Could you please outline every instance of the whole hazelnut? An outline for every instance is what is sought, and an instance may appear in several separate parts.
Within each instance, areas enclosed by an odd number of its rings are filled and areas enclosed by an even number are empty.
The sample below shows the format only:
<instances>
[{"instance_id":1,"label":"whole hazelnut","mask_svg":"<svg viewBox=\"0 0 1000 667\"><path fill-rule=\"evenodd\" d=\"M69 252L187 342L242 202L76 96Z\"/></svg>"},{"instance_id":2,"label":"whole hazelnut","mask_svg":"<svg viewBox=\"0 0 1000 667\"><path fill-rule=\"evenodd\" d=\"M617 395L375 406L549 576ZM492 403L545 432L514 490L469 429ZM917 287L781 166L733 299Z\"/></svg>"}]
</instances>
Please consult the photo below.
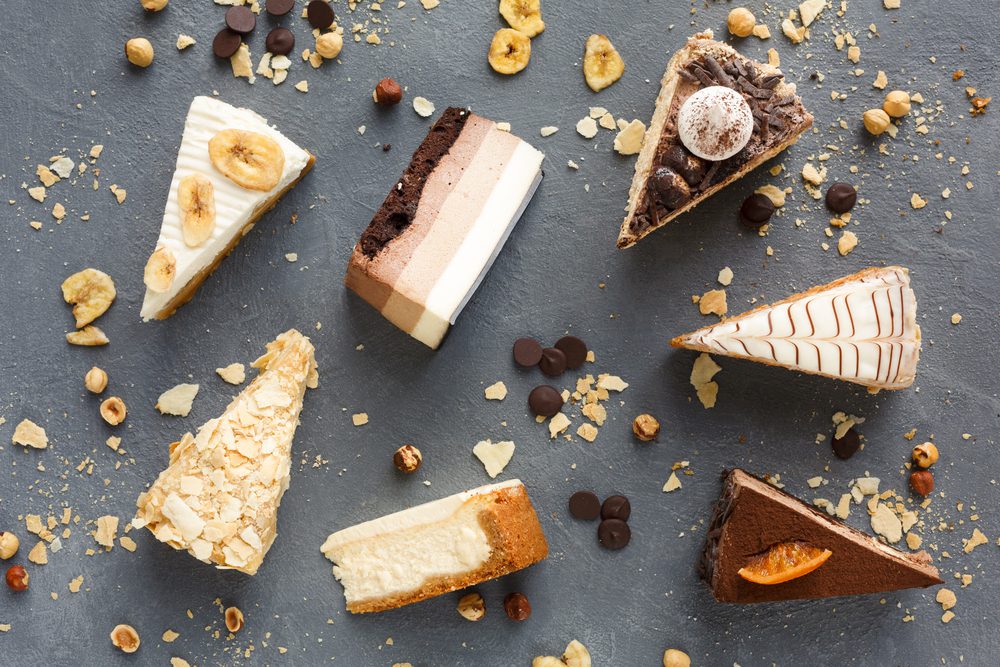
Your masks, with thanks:
<instances>
[{"instance_id":1,"label":"whole hazelnut","mask_svg":"<svg viewBox=\"0 0 1000 667\"><path fill-rule=\"evenodd\" d=\"M753 14L746 8L742 7L738 7L731 10L727 19L727 26L730 33L738 37L746 37L752 34L753 29L756 24L756 20Z\"/></svg>"},{"instance_id":2,"label":"whole hazelnut","mask_svg":"<svg viewBox=\"0 0 1000 667\"><path fill-rule=\"evenodd\" d=\"M915 493L921 496L927 496L934 490L934 481L932 473L927 470L918 470L911 473L909 480L910 487Z\"/></svg>"},{"instance_id":3,"label":"whole hazelnut","mask_svg":"<svg viewBox=\"0 0 1000 667\"><path fill-rule=\"evenodd\" d=\"M465 595L458 601L457 608L458 613L466 619L473 622L481 620L485 615L486 612L485 603L481 595L477 592L472 592Z\"/></svg>"},{"instance_id":4,"label":"whole hazelnut","mask_svg":"<svg viewBox=\"0 0 1000 667\"><path fill-rule=\"evenodd\" d=\"M109 425L114 426L121 424L125 419L127 415L127 409L123 400L115 395L104 400L100 407L100 412L101 416Z\"/></svg>"},{"instance_id":5,"label":"whole hazelnut","mask_svg":"<svg viewBox=\"0 0 1000 667\"><path fill-rule=\"evenodd\" d=\"M905 116L910 112L910 96L906 91L895 90L888 93L885 97L883 105L883 109L889 116L897 118Z\"/></svg>"},{"instance_id":6,"label":"whole hazelnut","mask_svg":"<svg viewBox=\"0 0 1000 667\"><path fill-rule=\"evenodd\" d=\"M657 419L648 413L644 413L637 416L633 421L632 428L635 437L641 441L648 442L656 439L660 431L660 424Z\"/></svg>"},{"instance_id":7,"label":"whole hazelnut","mask_svg":"<svg viewBox=\"0 0 1000 667\"><path fill-rule=\"evenodd\" d=\"M517 592L513 592L506 596L503 603L505 611L508 617L515 621L523 621L528 619L531 614L531 606L529 600L523 593Z\"/></svg>"},{"instance_id":8,"label":"whole hazelnut","mask_svg":"<svg viewBox=\"0 0 1000 667\"><path fill-rule=\"evenodd\" d=\"M132 626L125 624L119 624L111 631L110 636L113 645L121 650L122 652L131 654L138 650L141 642L138 632Z\"/></svg>"},{"instance_id":9,"label":"whole hazelnut","mask_svg":"<svg viewBox=\"0 0 1000 667\"><path fill-rule=\"evenodd\" d=\"M102 369L95 366L90 369L86 374L84 380L84 385L87 390L95 394L100 394L106 389L108 382L108 374Z\"/></svg>"},{"instance_id":10,"label":"whole hazelnut","mask_svg":"<svg viewBox=\"0 0 1000 667\"><path fill-rule=\"evenodd\" d=\"M141 5L146 11L153 12L157 12L162 10L168 5L168 0L139 0Z\"/></svg>"},{"instance_id":11,"label":"whole hazelnut","mask_svg":"<svg viewBox=\"0 0 1000 667\"><path fill-rule=\"evenodd\" d=\"M663 658L663 667L690 667L691 663L690 657L683 651L671 648L665 651Z\"/></svg>"},{"instance_id":12,"label":"whole hazelnut","mask_svg":"<svg viewBox=\"0 0 1000 667\"><path fill-rule=\"evenodd\" d=\"M863 122L866 130L871 134L875 136L881 135L888 129L890 122L890 117L883 109L869 109L863 113Z\"/></svg>"},{"instance_id":13,"label":"whole hazelnut","mask_svg":"<svg viewBox=\"0 0 1000 667\"><path fill-rule=\"evenodd\" d=\"M394 79L386 77L382 79L377 85L373 92L373 98L376 103L382 106L393 106L397 104L402 100L403 94L402 88Z\"/></svg>"},{"instance_id":14,"label":"whole hazelnut","mask_svg":"<svg viewBox=\"0 0 1000 667\"><path fill-rule=\"evenodd\" d=\"M412 445L403 445L394 453L393 462L396 468L407 474L415 472L422 465L422 455L419 449Z\"/></svg>"},{"instance_id":15,"label":"whole hazelnut","mask_svg":"<svg viewBox=\"0 0 1000 667\"><path fill-rule=\"evenodd\" d=\"M912 453L912 457L919 467L924 468L928 468L938 461L939 457L939 453L935 445L930 442L926 442L914 447Z\"/></svg>"},{"instance_id":16,"label":"whole hazelnut","mask_svg":"<svg viewBox=\"0 0 1000 667\"><path fill-rule=\"evenodd\" d=\"M17 551L19 547L19 539L14 533L7 531L3 532L0 532L0 559L6 560L12 557Z\"/></svg>"},{"instance_id":17,"label":"whole hazelnut","mask_svg":"<svg viewBox=\"0 0 1000 667\"><path fill-rule=\"evenodd\" d=\"M18 592L26 590L29 585L30 576L22 565L13 565L6 572L5 579L9 588Z\"/></svg>"},{"instance_id":18,"label":"whole hazelnut","mask_svg":"<svg viewBox=\"0 0 1000 667\"><path fill-rule=\"evenodd\" d=\"M129 62L141 68L145 68L152 64L154 56L154 52L152 44L145 38L132 38L127 41L125 45L125 53Z\"/></svg>"},{"instance_id":19,"label":"whole hazelnut","mask_svg":"<svg viewBox=\"0 0 1000 667\"><path fill-rule=\"evenodd\" d=\"M343 45L343 39L340 33L336 31L331 31L320 35L316 38L315 51L324 58L329 59L336 58L341 52Z\"/></svg>"},{"instance_id":20,"label":"whole hazelnut","mask_svg":"<svg viewBox=\"0 0 1000 667\"><path fill-rule=\"evenodd\" d=\"M226 627L231 633L235 633L242 629L244 625L244 616L241 610L235 606L226 607L224 614Z\"/></svg>"}]
</instances>

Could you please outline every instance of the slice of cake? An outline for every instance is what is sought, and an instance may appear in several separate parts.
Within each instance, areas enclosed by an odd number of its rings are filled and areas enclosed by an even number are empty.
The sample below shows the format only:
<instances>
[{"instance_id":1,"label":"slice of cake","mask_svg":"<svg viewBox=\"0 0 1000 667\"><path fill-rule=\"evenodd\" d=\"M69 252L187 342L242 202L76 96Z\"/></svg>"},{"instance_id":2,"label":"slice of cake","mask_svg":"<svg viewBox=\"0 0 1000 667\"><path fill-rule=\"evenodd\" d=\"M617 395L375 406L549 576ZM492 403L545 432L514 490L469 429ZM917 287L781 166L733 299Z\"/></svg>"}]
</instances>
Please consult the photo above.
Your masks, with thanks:
<instances>
[{"instance_id":1,"label":"slice of cake","mask_svg":"<svg viewBox=\"0 0 1000 667\"><path fill-rule=\"evenodd\" d=\"M177 549L184 549L203 562L213 563L221 569L235 569L251 575L255 574L275 538L278 507L289 484L292 444L306 388L315 387L318 381L313 345L294 328L267 345L267 352L252 364L261 371L257 378L232 401L221 416L202 425L195 437L188 433L170 447L170 464L137 500L138 512L132 523L136 528L147 527L157 539Z\"/></svg>"},{"instance_id":2,"label":"slice of cake","mask_svg":"<svg viewBox=\"0 0 1000 667\"><path fill-rule=\"evenodd\" d=\"M264 118L248 109L234 107L215 98L200 96L194 98L188 112L158 240L143 272L146 291L140 314L144 321L167 318L192 297L196 289L253 226L313 165L314 157L268 124Z\"/></svg>"},{"instance_id":3,"label":"slice of cake","mask_svg":"<svg viewBox=\"0 0 1000 667\"><path fill-rule=\"evenodd\" d=\"M813 119L795 93L795 85L787 82L778 68L748 59L726 44L713 40L711 31L695 34L669 61L642 149L637 160L624 221L618 239L618 248L626 248L773 157L793 143L812 123Z\"/></svg>"},{"instance_id":4,"label":"slice of cake","mask_svg":"<svg viewBox=\"0 0 1000 667\"><path fill-rule=\"evenodd\" d=\"M837 520L765 482L737 469L724 474L722 492L711 521L699 570L718 601L744 603L868 594L941 584L942 581L927 552L903 553Z\"/></svg>"},{"instance_id":5,"label":"slice of cake","mask_svg":"<svg viewBox=\"0 0 1000 667\"><path fill-rule=\"evenodd\" d=\"M673 339L670 345L708 353L741 358L864 385L872 390L907 388L914 382L921 345L920 327L916 324L916 299L910 286L908 269L891 265L884 268L871 268L736 316Z\"/></svg>"},{"instance_id":6,"label":"slice of cake","mask_svg":"<svg viewBox=\"0 0 1000 667\"><path fill-rule=\"evenodd\" d=\"M344 283L395 325L432 348L437 347L489 269L540 182L543 154L507 131L500 130L494 122L458 108L448 108L435 123L401 177L375 215L353 250Z\"/></svg>"},{"instance_id":7,"label":"slice of cake","mask_svg":"<svg viewBox=\"0 0 1000 667\"><path fill-rule=\"evenodd\" d=\"M343 586L348 610L354 613L376 612L391 609L471 586L527 567L544 559L548 554L548 546L530 499L520 479L478 488L372 520L331 534L321 547L322 553L334 563L333 574Z\"/></svg>"}]
</instances>

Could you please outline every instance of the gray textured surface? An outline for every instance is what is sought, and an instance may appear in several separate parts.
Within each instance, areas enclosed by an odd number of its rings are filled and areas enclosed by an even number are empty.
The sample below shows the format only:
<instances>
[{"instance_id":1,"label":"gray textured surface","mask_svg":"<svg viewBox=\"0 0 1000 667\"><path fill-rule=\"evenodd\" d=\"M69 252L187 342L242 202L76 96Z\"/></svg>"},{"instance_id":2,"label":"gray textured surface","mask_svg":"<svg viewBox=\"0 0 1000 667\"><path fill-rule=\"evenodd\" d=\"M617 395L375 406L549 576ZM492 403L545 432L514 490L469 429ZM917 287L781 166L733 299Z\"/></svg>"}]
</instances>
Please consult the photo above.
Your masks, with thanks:
<instances>
[{"instance_id":1,"label":"gray textured surface","mask_svg":"<svg viewBox=\"0 0 1000 667\"><path fill-rule=\"evenodd\" d=\"M173 654L198 664L457 665L522 665L577 638L589 646L597 666L657 665L668 645L685 648L699 665L867 665L991 664L1000 639L995 617L997 546L990 543L965 556L961 542L977 524L994 542L1000 532L995 462L998 413L996 357L986 345L998 338L997 251L997 110L969 120L963 85L998 91L990 2L954 11L929 0L905 0L901 11L885 12L877 1L853 2L844 20L826 10L809 45L793 47L780 34L776 10L766 19L775 37L739 46L754 57L775 46L820 129L776 161L786 165L793 198L765 240L745 233L734 220L734 207L755 187L775 180L762 169L626 253L613 248L633 164L611 152L612 132L586 143L572 129L590 105L604 105L619 117L648 119L665 60L696 27L723 30L728 3L669 3L544 2L548 29L535 43L532 65L522 75L504 80L488 70L484 55L492 32L502 25L494 3L446 0L433 12L385 3L394 48L347 43L341 63L313 72L298 62L284 86L235 80L209 51L224 10L205 0L172 3L163 14L144 17L136 2L40 4L7 0L0 35L3 199L0 301L3 381L0 402L0 528L15 527L30 548L20 515L56 513L67 504L87 522L107 512L129 519L136 496L166 463L166 444L220 412L235 390L215 377L214 367L254 358L278 332L295 325L313 336L321 371L321 389L309 393L295 445L298 461L281 512L278 539L257 577L217 571L135 532L140 549L86 557L92 526L79 525L46 567L31 566L32 591L3 597L0 620L14 627L0 638L3 664L165 664ZM340 286L348 251L429 126L407 106L379 113L368 98L375 80L390 74L439 106L467 105L512 127L547 153L545 181L495 266L439 353L432 353L394 329ZM900 436L913 427L939 442L938 489L922 532L952 589L956 571L975 575L946 626L931 591L751 607L716 605L693 569L722 467L779 473L796 495L838 497L850 479L867 471L901 491L910 444ZM693 398L687 379L694 355L668 350L666 339L703 323L689 297L712 287L719 268L732 266L731 311L883 262L912 268L926 345L915 389L872 397L852 386L723 359L718 407L707 412ZM519 448L503 477L525 479L542 517L553 555L534 569L479 587L490 605L486 620L472 625L454 613L455 595L375 616L351 617L318 547L331 530L489 481L470 448L485 437L514 440ZM186 108L193 96L217 90L230 103L253 107L318 156L317 168L246 239L190 303L168 322L141 324L142 268L157 231ZM566 329L582 335L597 353L596 371L620 373L631 385L595 444L550 442L525 412L524 396L542 377L516 371L508 361L510 340L523 333L554 341ZM841 148L827 164L831 177L856 182L869 203L855 211L861 245L846 259L820 249L828 214L805 197L797 175L805 159L829 143ZM57 290L63 277L86 265L109 271L118 283L119 300L98 323L113 341L104 349L70 348L62 338L72 319ZM926 135L916 134L912 116L882 156L860 128L860 112L882 97L870 84L877 69L945 110ZM633 501L633 543L621 553L600 550L592 526L568 519L564 501L577 488L627 493ZM34 165L63 150L75 159L93 143L104 143L100 191L59 183L44 206L30 200L19 185L34 181ZM81 380L92 363L106 368L129 409L121 458L102 444L109 434ZM590 32L608 33L628 64L623 80L597 96L585 88L578 68L583 41ZM840 408L866 417L867 448L847 463L832 459L828 444L814 444ZM188 379L203 385L190 418L161 417L152 407L160 391ZM126 37L150 35L159 54L152 69L137 72L119 54ZM14 424L27 416L46 427L50 449L25 452L9 443ZM637 445L629 435L629 420L649 409L667 422L659 445ZM390 465L391 451L404 442L416 442L427 460L421 474L402 480ZM854 78L829 33L835 27L858 33L865 75ZM131 622L144 638L139 654L125 658L110 646L107 632L118 622ZM222 625L215 598L244 609L248 626L235 640L212 636ZM514 625L499 604L509 590L525 591L535 607L530 622ZM695 473L676 494L660 493L672 462L689 459ZM511 390L506 402L486 403L481 388L502 378ZM172 46L178 32L193 34L199 44L180 54ZM57 227L47 211L55 200L67 204L68 219ZM128 189L127 203L118 207L107 189L112 182ZM908 207L912 190L930 200L921 212ZM371 424L353 429L350 413L369 412ZM306 22L288 17L301 44L305 47ZM815 492L804 481L817 473L831 485ZM303 73L311 81L308 96L290 88ZM66 583L83 573L84 592L69 594ZM867 529L864 509L855 506L850 523ZM182 633L172 645L159 640L167 627ZM956 215L941 234L934 233L947 209ZM562 128L545 140L536 131L544 124ZM828 74L822 86L807 78L816 69ZM830 90L848 91L846 101L830 102ZM970 74L962 83L949 78L960 67ZM94 474L74 470L88 456ZM965 162L976 188L966 192Z\"/></svg>"}]
</instances>

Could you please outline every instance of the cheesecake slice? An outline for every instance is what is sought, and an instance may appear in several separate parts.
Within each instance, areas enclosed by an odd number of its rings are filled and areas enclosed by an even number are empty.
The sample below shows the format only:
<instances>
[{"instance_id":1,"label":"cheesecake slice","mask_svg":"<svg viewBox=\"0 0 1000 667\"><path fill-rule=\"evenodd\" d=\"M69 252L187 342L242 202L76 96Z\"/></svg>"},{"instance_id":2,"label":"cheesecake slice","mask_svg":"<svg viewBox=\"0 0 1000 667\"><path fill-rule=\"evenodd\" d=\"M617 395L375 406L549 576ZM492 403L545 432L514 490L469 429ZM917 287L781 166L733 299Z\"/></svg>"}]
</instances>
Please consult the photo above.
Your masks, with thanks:
<instances>
[{"instance_id":1,"label":"cheesecake slice","mask_svg":"<svg viewBox=\"0 0 1000 667\"><path fill-rule=\"evenodd\" d=\"M724 474L722 492L711 521L699 569L717 601L724 602L747 603L869 594L912 588L920 588L943 583L928 554L924 551L910 554L899 551L841 522L742 470L736 469ZM808 573L780 583L767 584L747 579L742 573L757 559L777 546L796 543L805 549L827 550L825 561Z\"/></svg>"},{"instance_id":2,"label":"cheesecake slice","mask_svg":"<svg viewBox=\"0 0 1000 667\"><path fill-rule=\"evenodd\" d=\"M448 108L436 122L354 248L344 283L395 325L435 350L490 268L540 182L543 154L511 133L500 129L494 122L459 108Z\"/></svg>"},{"instance_id":3,"label":"cheesecake slice","mask_svg":"<svg viewBox=\"0 0 1000 667\"><path fill-rule=\"evenodd\" d=\"M618 248L626 248L773 157L793 143L812 125L813 117L804 107L793 83L788 83L779 69L744 57L727 44L714 40L711 30L694 35L669 61L642 149L637 159L626 211L617 242ZM716 85L740 93L749 108L745 110L752 119L752 126L746 128L749 138L741 150L724 159L713 161L694 155L681 140L677 117L685 102L698 91ZM717 136L723 143L734 138L735 128L717 127Z\"/></svg>"},{"instance_id":4,"label":"cheesecake slice","mask_svg":"<svg viewBox=\"0 0 1000 667\"><path fill-rule=\"evenodd\" d=\"M259 376L232 401L221 416L204 424L195 436L188 433L170 447L170 464L137 500L138 512L132 523L135 528L147 527L157 539L222 569L234 569L252 575L256 573L275 538L278 507L290 480L291 450L306 387L316 387L318 380L313 347L309 340L293 328L267 345L267 352L252 364L260 370Z\"/></svg>"},{"instance_id":5,"label":"cheesecake slice","mask_svg":"<svg viewBox=\"0 0 1000 667\"><path fill-rule=\"evenodd\" d=\"M546 558L548 546L540 524L523 484L518 479L484 486L353 526L330 535L321 547L322 553L334 563L333 574L343 587L348 610L353 613L377 612L399 607L467 587L523 569Z\"/></svg>"},{"instance_id":6,"label":"cheesecake slice","mask_svg":"<svg viewBox=\"0 0 1000 667\"><path fill-rule=\"evenodd\" d=\"M192 297L198 287L262 216L311 169L315 158L268 124L265 119L249 109L235 107L215 98L200 96L194 98L188 112L159 235L144 272L146 290L140 314L144 321L167 318Z\"/></svg>"},{"instance_id":7,"label":"cheesecake slice","mask_svg":"<svg viewBox=\"0 0 1000 667\"><path fill-rule=\"evenodd\" d=\"M897 266L870 268L725 320L672 339L671 346L739 358L864 385L871 390L907 388L914 382L921 345L921 332L916 320L916 300L910 285L908 269Z\"/></svg>"}]
</instances>

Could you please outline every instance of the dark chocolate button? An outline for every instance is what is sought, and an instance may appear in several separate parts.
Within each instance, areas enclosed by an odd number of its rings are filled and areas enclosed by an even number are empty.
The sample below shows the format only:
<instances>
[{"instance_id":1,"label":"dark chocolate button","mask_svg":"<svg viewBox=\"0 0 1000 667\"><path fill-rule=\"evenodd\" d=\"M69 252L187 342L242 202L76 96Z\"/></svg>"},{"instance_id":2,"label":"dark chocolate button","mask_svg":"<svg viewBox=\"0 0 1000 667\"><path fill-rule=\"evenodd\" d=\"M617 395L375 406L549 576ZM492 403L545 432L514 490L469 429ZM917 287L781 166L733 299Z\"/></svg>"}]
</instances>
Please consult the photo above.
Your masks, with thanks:
<instances>
[{"instance_id":1,"label":"dark chocolate button","mask_svg":"<svg viewBox=\"0 0 1000 667\"><path fill-rule=\"evenodd\" d=\"M847 183L840 182L836 182L831 185L827 191L825 199L827 207L836 213L841 214L848 212L855 206L857 199L857 191L853 186Z\"/></svg>"},{"instance_id":2,"label":"dark chocolate button","mask_svg":"<svg viewBox=\"0 0 1000 667\"><path fill-rule=\"evenodd\" d=\"M570 369L575 369L583 365L586 359L588 349L586 343L580 339L574 336L564 336L555 343L555 347L563 352L566 357L566 366Z\"/></svg>"},{"instance_id":3,"label":"dark chocolate button","mask_svg":"<svg viewBox=\"0 0 1000 667\"><path fill-rule=\"evenodd\" d=\"M532 367L537 365L542 358L542 347L540 343L534 339L525 337L516 340L513 347L513 357L516 364L523 367Z\"/></svg>"},{"instance_id":4,"label":"dark chocolate button","mask_svg":"<svg viewBox=\"0 0 1000 667\"><path fill-rule=\"evenodd\" d=\"M596 495L589 491L578 491L571 496L569 502L569 510L571 515L575 518L588 521L596 519L600 515L601 507L600 501Z\"/></svg>"},{"instance_id":5,"label":"dark chocolate button","mask_svg":"<svg viewBox=\"0 0 1000 667\"><path fill-rule=\"evenodd\" d=\"M663 154L662 163L672 168L683 177L689 186L693 187L700 184L704 177L706 170L706 165L701 159L689 153L680 144L674 144Z\"/></svg>"},{"instance_id":6,"label":"dark chocolate button","mask_svg":"<svg viewBox=\"0 0 1000 667\"><path fill-rule=\"evenodd\" d=\"M742 203L739 213L741 222L747 226L755 229L759 228L768 222L775 210L773 202L765 195L758 193L754 193L747 197Z\"/></svg>"},{"instance_id":7,"label":"dark chocolate button","mask_svg":"<svg viewBox=\"0 0 1000 667\"><path fill-rule=\"evenodd\" d=\"M550 417L558 413L562 407L564 402L560 393L553 387L549 385L541 385L536 387L529 393L528 400L529 407L535 415L546 417Z\"/></svg>"},{"instance_id":8,"label":"dark chocolate button","mask_svg":"<svg viewBox=\"0 0 1000 667\"><path fill-rule=\"evenodd\" d=\"M287 55L293 50L295 42L294 36L292 32L286 28L282 27L277 27L270 31L267 36L265 42L266 50L275 55Z\"/></svg>"},{"instance_id":9,"label":"dark chocolate button","mask_svg":"<svg viewBox=\"0 0 1000 667\"><path fill-rule=\"evenodd\" d=\"M335 19L335 14L329 3L325 0L312 0L307 6L307 18L309 22L313 27L321 30L329 28L333 23Z\"/></svg>"},{"instance_id":10,"label":"dark chocolate button","mask_svg":"<svg viewBox=\"0 0 1000 667\"><path fill-rule=\"evenodd\" d=\"M606 519L601 521L598 527L598 538L601 545L608 549L615 550L624 548L630 542L631 532L628 524L620 519Z\"/></svg>"},{"instance_id":11,"label":"dark chocolate button","mask_svg":"<svg viewBox=\"0 0 1000 667\"><path fill-rule=\"evenodd\" d=\"M601 519L618 519L622 521L628 521L631 509L629 500L625 497L620 495L614 495L607 498L601 506Z\"/></svg>"},{"instance_id":12,"label":"dark chocolate button","mask_svg":"<svg viewBox=\"0 0 1000 667\"><path fill-rule=\"evenodd\" d=\"M242 42L242 36L228 28L224 28L217 33L213 40L213 52L217 57L226 59L231 57L239 48Z\"/></svg>"},{"instance_id":13,"label":"dark chocolate button","mask_svg":"<svg viewBox=\"0 0 1000 667\"><path fill-rule=\"evenodd\" d=\"M267 13L273 16L282 16L288 13L294 6L294 0L267 0L266 5L266 9Z\"/></svg>"},{"instance_id":14,"label":"dark chocolate button","mask_svg":"<svg viewBox=\"0 0 1000 667\"><path fill-rule=\"evenodd\" d=\"M546 348L542 350L542 357L539 363L539 366L543 373L551 377L559 376L567 369L567 358L565 353L561 350L557 348Z\"/></svg>"},{"instance_id":15,"label":"dark chocolate button","mask_svg":"<svg viewBox=\"0 0 1000 667\"><path fill-rule=\"evenodd\" d=\"M657 168L653 175L655 188L663 204L670 209L680 208L690 197L691 193L689 185L679 174L669 167L662 166Z\"/></svg>"},{"instance_id":16,"label":"dark chocolate button","mask_svg":"<svg viewBox=\"0 0 1000 667\"><path fill-rule=\"evenodd\" d=\"M860 437L858 433L855 429L851 428L847 430L842 438L838 438L834 437L831 442L834 453L839 458L847 460L856 453L860 446Z\"/></svg>"},{"instance_id":17,"label":"dark chocolate button","mask_svg":"<svg viewBox=\"0 0 1000 667\"><path fill-rule=\"evenodd\" d=\"M256 25L256 16L247 6L241 5L229 7L225 14L225 24L232 30L237 33L245 35L253 31Z\"/></svg>"}]
</instances>

